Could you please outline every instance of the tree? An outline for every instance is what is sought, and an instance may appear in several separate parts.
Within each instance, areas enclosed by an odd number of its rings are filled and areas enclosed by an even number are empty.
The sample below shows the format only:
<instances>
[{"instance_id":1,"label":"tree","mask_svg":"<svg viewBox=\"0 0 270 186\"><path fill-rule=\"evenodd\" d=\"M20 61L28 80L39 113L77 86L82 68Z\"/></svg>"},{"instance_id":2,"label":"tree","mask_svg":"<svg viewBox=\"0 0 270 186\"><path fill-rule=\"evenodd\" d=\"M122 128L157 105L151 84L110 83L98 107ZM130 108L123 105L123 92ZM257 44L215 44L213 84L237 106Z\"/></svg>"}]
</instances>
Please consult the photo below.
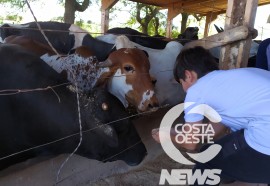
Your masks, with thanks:
<instances>
[{"instance_id":1,"label":"tree","mask_svg":"<svg viewBox=\"0 0 270 186\"><path fill-rule=\"evenodd\" d=\"M143 33L150 35L158 35L163 34L165 33L166 17L162 12L160 12L158 7L129 1L120 0L118 3L119 6L114 6L114 7L110 9L110 19L114 19L115 18L119 15L119 11L125 11L129 13L130 14L130 18L126 23L122 24L129 27L134 27L134 25L138 25L140 26L135 28ZM120 7L127 7L127 9L126 10Z\"/></svg>"},{"instance_id":2,"label":"tree","mask_svg":"<svg viewBox=\"0 0 270 186\"><path fill-rule=\"evenodd\" d=\"M85 11L88 7L90 3L90 1L88 0L84 0L79 2L76 0L65 0L65 6L64 21L65 23L69 23L73 24L75 20L75 12L77 11L81 12Z\"/></svg>"},{"instance_id":3,"label":"tree","mask_svg":"<svg viewBox=\"0 0 270 186\"><path fill-rule=\"evenodd\" d=\"M19 0L0 0L0 3L7 3L15 7L23 8L25 4L25 1Z\"/></svg>"},{"instance_id":4,"label":"tree","mask_svg":"<svg viewBox=\"0 0 270 186\"><path fill-rule=\"evenodd\" d=\"M188 22L188 19L189 15L193 15L193 16L198 22L202 20L203 16L198 15L200 14L195 14L181 13L182 18L181 23L181 28L180 33L182 33L186 30Z\"/></svg>"},{"instance_id":5,"label":"tree","mask_svg":"<svg viewBox=\"0 0 270 186\"><path fill-rule=\"evenodd\" d=\"M182 18L181 23L181 28L180 33L183 33L187 27L187 21L190 14L186 13L181 13Z\"/></svg>"},{"instance_id":6,"label":"tree","mask_svg":"<svg viewBox=\"0 0 270 186\"><path fill-rule=\"evenodd\" d=\"M141 3L137 3L136 10L136 19L141 25L142 29L142 33L148 34L148 27L151 20L156 17L156 16L159 11L157 7L150 5L146 5ZM142 17L142 12L144 12L145 17ZM158 26L160 25L156 23L157 27ZM157 30L157 28L154 29ZM157 20L158 22L158 19Z\"/></svg>"}]
</instances>

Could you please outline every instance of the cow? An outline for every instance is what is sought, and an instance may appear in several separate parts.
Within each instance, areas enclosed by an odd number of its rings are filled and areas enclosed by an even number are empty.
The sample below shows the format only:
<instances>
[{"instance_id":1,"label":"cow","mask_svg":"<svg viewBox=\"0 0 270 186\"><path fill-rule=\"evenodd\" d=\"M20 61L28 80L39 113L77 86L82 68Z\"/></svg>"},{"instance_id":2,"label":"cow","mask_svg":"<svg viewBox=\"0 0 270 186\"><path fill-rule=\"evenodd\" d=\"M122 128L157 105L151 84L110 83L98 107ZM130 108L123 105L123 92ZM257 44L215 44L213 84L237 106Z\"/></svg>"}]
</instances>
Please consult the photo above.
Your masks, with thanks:
<instances>
[{"instance_id":1,"label":"cow","mask_svg":"<svg viewBox=\"0 0 270 186\"><path fill-rule=\"evenodd\" d=\"M169 41L173 41L174 40L181 43L183 45L193 40L198 40L198 34L199 28L197 27L187 27L183 33L178 35L178 38L169 40L159 35L154 36L150 36L146 34L144 34L136 30L126 27L125 28L115 27L116 28L109 29L105 34L125 35L132 41L140 45L148 48L159 49L164 49L168 43Z\"/></svg>"},{"instance_id":2,"label":"cow","mask_svg":"<svg viewBox=\"0 0 270 186\"><path fill-rule=\"evenodd\" d=\"M44 44L28 37L23 35L21 36L14 35L10 35L4 39L3 43L16 44L21 46L25 48L39 56L41 56L45 54L54 55L56 54L53 50L48 44Z\"/></svg>"},{"instance_id":3,"label":"cow","mask_svg":"<svg viewBox=\"0 0 270 186\"><path fill-rule=\"evenodd\" d=\"M184 45L189 42L193 40L198 40L198 34L199 28L197 27L187 27L184 32L178 35L177 40L178 41L183 45Z\"/></svg>"},{"instance_id":4,"label":"cow","mask_svg":"<svg viewBox=\"0 0 270 186\"><path fill-rule=\"evenodd\" d=\"M164 105L168 104L172 106L178 104L184 100L185 94L181 86L174 80L173 71L174 65L176 58L180 52L183 47L180 43L175 41L171 41L166 45L165 49L161 50L149 48L140 45L136 43L133 43L134 47L136 47L147 52L149 56L150 66L150 75L156 79L155 88L155 92L158 99L159 104ZM97 38L109 43L114 44L118 37L112 34L107 34L102 37L100 36ZM119 48L116 42L116 48Z\"/></svg>"},{"instance_id":5,"label":"cow","mask_svg":"<svg viewBox=\"0 0 270 186\"><path fill-rule=\"evenodd\" d=\"M56 155L64 153L71 153L79 143L79 123L78 108L76 94L63 85L67 81L64 75L57 73L45 63L37 56L21 47L13 44L1 44L0 47L0 116L1 120L0 131L0 169L3 169L11 165L25 160L34 157L46 155ZM80 94L79 97L82 131L82 141L80 146L76 153L81 156L102 161L107 161L122 160L131 165L139 164L146 155L146 149L139 136L130 119L123 119L129 116L119 100L102 88L97 88L85 94ZM54 143L49 143L53 141L58 141Z\"/></svg>"},{"instance_id":6,"label":"cow","mask_svg":"<svg viewBox=\"0 0 270 186\"><path fill-rule=\"evenodd\" d=\"M104 68L98 68L97 63L98 62L94 53L88 46L80 46L70 51L68 56L60 57L57 55L52 55L53 52L50 47L26 36L8 36L4 41L8 43L18 44L38 55L42 54L41 59L43 60L59 73L66 71L68 80L74 83L76 82L81 91L89 91L95 86L101 86L108 85L108 90L120 100L126 108L132 104L140 112L151 110L155 110L158 106L158 102L154 93L154 89L152 83L149 73L149 62L144 52L134 49L115 51L112 52L107 60L106 65L108 61L112 62L112 66L105 68L103 63L98 65ZM129 40L126 38L120 39L118 44L125 45ZM132 68L130 72L128 68ZM76 53L72 54L73 50ZM46 53L49 49L50 51Z\"/></svg>"},{"instance_id":7,"label":"cow","mask_svg":"<svg viewBox=\"0 0 270 186\"><path fill-rule=\"evenodd\" d=\"M144 34L136 30L132 29L128 27L123 28L117 27L110 29L106 32L106 34L123 35L127 36L130 40L145 47L156 49L164 49L166 46L168 42L166 41L165 41L159 37L153 37L146 34Z\"/></svg>"},{"instance_id":8,"label":"cow","mask_svg":"<svg viewBox=\"0 0 270 186\"><path fill-rule=\"evenodd\" d=\"M253 41L252 40L251 45L249 56L248 62L247 66L250 67L255 67L256 63L256 57L259 46L259 44L257 42ZM219 61L220 56L221 46L217 47L216 47L209 49L210 53L215 57L216 61ZM218 33L222 32L225 30L221 27L218 27L218 26L214 24L215 28L216 29Z\"/></svg>"},{"instance_id":9,"label":"cow","mask_svg":"<svg viewBox=\"0 0 270 186\"><path fill-rule=\"evenodd\" d=\"M107 58L109 54L114 48L114 45L103 42L97 39L92 37L87 31L82 29L78 26L74 24L55 22L39 22L38 23L44 31L48 39L51 43L54 48L60 53L64 54L68 54L70 50L74 49L80 46L86 46L90 48L94 52L96 56L99 61L103 61ZM0 36L2 40L9 36L13 35L22 36L26 36L32 39L40 42L47 45L47 41L38 29L36 22L30 22L28 23L15 25L11 24L3 24L0 28Z\"/></svg>"}]
</instances>

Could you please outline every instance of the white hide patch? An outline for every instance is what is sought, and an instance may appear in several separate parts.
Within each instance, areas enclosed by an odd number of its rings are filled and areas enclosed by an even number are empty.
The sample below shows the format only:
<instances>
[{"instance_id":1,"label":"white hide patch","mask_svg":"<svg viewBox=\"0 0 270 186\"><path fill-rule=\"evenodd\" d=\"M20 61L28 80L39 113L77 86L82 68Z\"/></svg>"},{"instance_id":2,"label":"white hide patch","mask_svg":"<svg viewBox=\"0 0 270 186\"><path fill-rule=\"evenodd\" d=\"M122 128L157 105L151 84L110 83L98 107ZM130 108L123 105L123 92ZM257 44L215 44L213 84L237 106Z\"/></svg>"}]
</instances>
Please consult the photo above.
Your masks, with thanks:
<instances>
[{"instance_id":1,"label":"white hide patch","mask_svg":"<svg viewBox=\"0 0 270 186\"><path fill-rule=\"evenodd\" d=\"M28 28L30 24L7 24L12 28Z\"/></svg>"},{"instance_id":2,"label":"white hide patch","mask_svg":"<svg viewBox=\"0 0 270 186\"><path fill-rule=\"evenodd\" d=\"M75 85L75 82L77 85L79 90L82 91L87 91L91 90L102 73L110 71L109 70L109 68L102 68L96 69L96 65L97 64L93 63L96 59L95 57L90 57L86 58L82 57L77 54L73 54L66 57L58 57L57 55L51 56L47 54L44 55L40 57L44 61L56 71L56 72L61 73L62 71L66 71L67 73L67 78L71 83Z\"/></svg>"},{"instance_id":3,"label":"white hide patch","mask_svg":"<svg viewBox=\"0 0 270 186\"><path fill-rule=\"evenodd\" d=\"M115 42L117 35L111 34L107 34L105 35L97 36L96 39L106 42L106 43L115 44Z\"/></svg>"},{"instance_id":4,"label":"white hide patch","mask_svg":"<svg viewBox=\"0 0 270 186\"><path fill-rule=\"evenodd\" d=\"M111 79L108 85L108 91L112 94L116 96L122 103L125 107L128 107L128 103L125 96L129 91L133 90L132 85L127 84L126 81L126 75L121 73L121 69L118 69L114 75Z\"/></svg>"},{"instance_id":5,"label":"white hide patch","mask_svg":"<svg viewBox=\"0 0 270 186\"><path fill-rule=\"evenodd\" d=\"M116 50L118 50L122 48L135 48L135 44L134 46L133 42L130 41L127 36L123 35L119 35L121 36L117 36L115 40L115 44Z\"/></svg>"},{"instance_id":6,"label":"white hide patch","mask_svg":"<svg viewBox=\"0 0 270 186\"><path fill-rule=\"evenodd\" d=\"M144 105L146 101L150 100L153 96L154 95L154 91L147 90L149 91L144 92L142 100L140 104L139 105L139 109L142 110L143 110Z\"/></svg>"},{"instance_id":7,"label":"white hide patch","mask_svg":"<svg viewBox=\"0 0 270 186\"><path fill-rule=\"evenodd\" d=\"M72 24L69 29L71 35L74 35L75 40L74 45L73 49L74 48L78 48L76 47L82 46L83 39L88 33L87 31L80 28L79 26Z\"/></svg>"}]
</instances>

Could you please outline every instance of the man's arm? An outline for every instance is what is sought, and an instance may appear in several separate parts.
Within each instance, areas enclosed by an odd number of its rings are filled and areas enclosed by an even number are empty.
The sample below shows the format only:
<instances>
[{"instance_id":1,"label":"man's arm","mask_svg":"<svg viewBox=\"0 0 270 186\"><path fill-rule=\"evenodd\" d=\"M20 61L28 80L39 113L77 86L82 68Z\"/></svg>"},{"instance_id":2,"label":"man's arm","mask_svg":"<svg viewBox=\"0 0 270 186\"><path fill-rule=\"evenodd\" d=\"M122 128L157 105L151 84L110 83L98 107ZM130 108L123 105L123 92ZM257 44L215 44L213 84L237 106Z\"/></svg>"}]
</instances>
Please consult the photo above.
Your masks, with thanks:
<instances>
[{"instance_id":1,"label":"man's arm","mask_svg":"<svg viewBox=\"0 0 270 186\"><path fill-rule=\"evenodd\" d=\"M186 123L183 125L187 128L185 129L187 130L171 128L170 135L172 141L175 145L176 147L186 149L184 150L191 151L195 151L199 149L202 143L201 142L206 140L207 135L203 135L201 136L196 134L202 134L203 130L202 126L195 124L202 124L203 121L197 121L199 122ZM229 133L229 129L227 127L220 123L209 123L214 131L210 130L208 134L209 135L210 133L213 137L213 140L219 139L221 137ZM156 141L160 143L160 138L164 139L165 138L164 131L161 130L163 129L153 129L152 131L152 135L155 140ZM189 133L185 132L189 131ZM196 125L196 127L193 126ZM178 133L181 132L181 134ZM165 139L168 140L170 139ZM199 140L200 142L197 141Z\"/></svg>"},{"instance_id":2,"label":"man's arm","mask_svg":"<svg viewBox=\"0 0 270 186\"><path fill-rule=\"evenodd\" d=\"M212 126L215 132L214 139L215 140L216 140L230 133L230 129L221 123L214 123L210 122L210 123Z\"/></svg>"}]
</instances>

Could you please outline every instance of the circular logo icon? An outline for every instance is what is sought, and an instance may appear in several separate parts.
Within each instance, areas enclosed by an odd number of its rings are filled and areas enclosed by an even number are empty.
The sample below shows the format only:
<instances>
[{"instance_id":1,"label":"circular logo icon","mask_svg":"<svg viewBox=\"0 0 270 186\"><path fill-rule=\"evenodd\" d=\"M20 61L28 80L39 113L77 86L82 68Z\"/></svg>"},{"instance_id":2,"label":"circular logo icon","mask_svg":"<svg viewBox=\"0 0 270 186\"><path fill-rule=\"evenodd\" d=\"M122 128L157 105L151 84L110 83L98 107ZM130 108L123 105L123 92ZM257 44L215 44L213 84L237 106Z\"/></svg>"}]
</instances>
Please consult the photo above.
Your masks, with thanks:
<instances>
[{"instance_id":1,"label":"circular logo icon","mask_svg":"<svg viewBox=\"0 0 270 186\"><path fill-rule=\"evenodd\" d=\"M186 158L180 151L176 148L171 140L171 129L174 122L181 114L184 110L186 108L191 106L195 104L194 102L185 102L187 103L182 103L175 106L168 111L163 118L160 125L160 131L162 131L163 136L160 140L161 145L164 150L169 157L178 162L182 164L190 165L194 165L195 163ZM196 105L186 114L199 114L208 118L211 122L215 123L219 123L221 121L221 117L220 116L214 109L209 106L205 104L199 104L201 105ZM215 157L220 151L222 147L218 144L214 144L210 146L207 149L202 152L196 153L188 153L186 154L194 160L198 162L204 163L209 161ZM203 135L208 135L206 130L206 132L207 133Z\"/></svg>"}]
</instances>

